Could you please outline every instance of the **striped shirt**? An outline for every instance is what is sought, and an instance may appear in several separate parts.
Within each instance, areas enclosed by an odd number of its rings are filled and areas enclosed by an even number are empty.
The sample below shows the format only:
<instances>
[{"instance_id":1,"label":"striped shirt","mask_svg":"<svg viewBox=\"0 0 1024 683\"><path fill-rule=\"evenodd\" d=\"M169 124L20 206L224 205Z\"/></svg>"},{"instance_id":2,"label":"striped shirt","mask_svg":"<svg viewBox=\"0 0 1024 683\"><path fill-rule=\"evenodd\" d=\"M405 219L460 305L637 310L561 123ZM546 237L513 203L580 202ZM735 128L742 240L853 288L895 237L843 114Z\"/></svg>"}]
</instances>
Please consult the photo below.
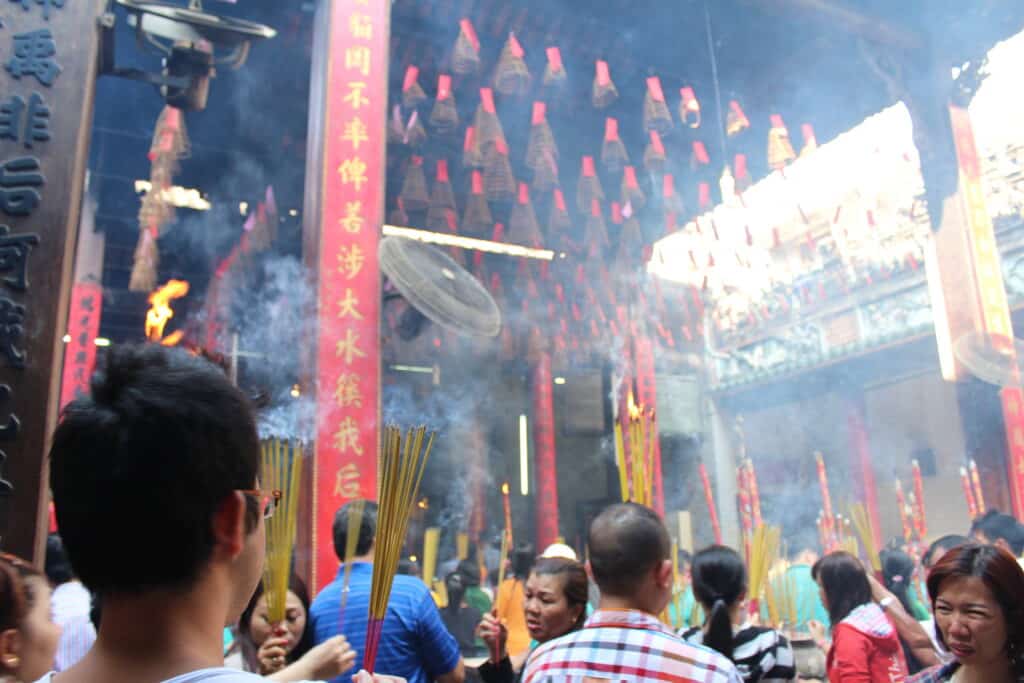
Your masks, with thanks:
<instances>
[{"instance_id":1,"label":"striped shirt","mask_svg":"<svg viewBox=\"0 0 1024 683\"><path fill-rule=\"evenodd\" d=\"M746 624L734 630L733 641L733 661L745 683L767 683L777 681L790 681L796 677L794 654L786 638L771 628L755 627ZM704 634L702 628L698 627L687 630L681 634L685 641L698 645L703 645Z\"/></svg>"},{"instance_id":2,"label":"striped shirt","mask_svg":"<svg viewBox=\"0 0 1024 683\"><path fill-rule=\"evenodd\" d=\"M425 584L415 577L398 575L394 580L382 631L375 669L376 673L403 677L410 683L425 683L456 669L461 658L457 642L444 626L437 608ZM333 679L333 683L350 683L351 675L363 667L373 565L367 563L353 563L343 623L339 623L343 575L343 567L333 582L328 584L317 596L309 609L315 642L319 644L338 634L343 634L356 652L355 667L347 674Z\"/></svg>"},{"instance_id":3,"label":"striped shirt","mask_svg":"<svg viewBox=\"0 0 1024 683\"><path fill-rule=\"evenodd\" d=\"M525 683L552 683L556 682L582 683L587 679L626 681L638 683L741 683L742 679L732 662L710 649L686 643L652 615L635 610L598 610L587 622L583 629L542 645L530 656L523 679Z\"/></svg>"}]
</instances>

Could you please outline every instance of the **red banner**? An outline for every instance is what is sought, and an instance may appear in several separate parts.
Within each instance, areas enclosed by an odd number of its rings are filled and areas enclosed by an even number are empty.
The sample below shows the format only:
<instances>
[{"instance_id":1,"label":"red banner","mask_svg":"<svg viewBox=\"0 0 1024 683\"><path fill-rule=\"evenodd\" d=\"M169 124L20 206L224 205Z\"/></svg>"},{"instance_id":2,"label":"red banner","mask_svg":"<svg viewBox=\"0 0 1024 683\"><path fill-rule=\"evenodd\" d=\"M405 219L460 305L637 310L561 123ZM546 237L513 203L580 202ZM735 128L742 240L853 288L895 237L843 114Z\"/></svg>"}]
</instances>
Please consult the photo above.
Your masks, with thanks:
<instances>
[{"instance_id":1,"label":"red banner","mask_svg":"<svg viewBox=\"0 0 1024 683\"><path fill-rule=\"evenodd\" d=\"M655 368L653 350L653 345L647 336L634 335L637 393L637 403L650 410L654 410L657 404L655 381ZM657 415L655 414L647 439L653 439L653 509L664 518L665 509L661 454Z\"/></svg>"},{"instance_id":2,"label":"red banner","mask_svg":"<svg viewBox=\"0 0 1024 683\"><path fill-rule=\"evenodd\" d=\"M98 335L102 305L102 287L99 283L81 282L74 284L72 289L67 327L68 340L65 345L60 406L62 408L77 397L88 394L90 378L94 368L96 355L95 339Z\"/></svg>"},{"instance_id":3,"label":"red banner","mask_svg":"<svg viewBox=\"0 0 1024 683\"><path fill-rule=\"evenodd\" d=\"M376 498L380 372L379 344L380 284L377 250L384 209L385 127L388 72L389 3L366 0L335 0L331 5L327 72L323 175L321 188L323 201L319 250L317 369L317 425L315 458L313 465L313 581L316 591L335 577L338 562L332 547L332 524L337 509L352 498Z\"/></svg>"},{"instance_id":4,"label":"red banner","mask_svg":"<svg viewBox=\"0 0 1024 683\"><path fill-rule=\"evenodd\" d=\"M536 506L537 548L540 553L559 538L558 485L552 388L551 355L547 352L543 352L538 355L533 372L532 382L533 406L534 465L535 469L534 480L537 484Z\"/></svg>"}]
</instances>

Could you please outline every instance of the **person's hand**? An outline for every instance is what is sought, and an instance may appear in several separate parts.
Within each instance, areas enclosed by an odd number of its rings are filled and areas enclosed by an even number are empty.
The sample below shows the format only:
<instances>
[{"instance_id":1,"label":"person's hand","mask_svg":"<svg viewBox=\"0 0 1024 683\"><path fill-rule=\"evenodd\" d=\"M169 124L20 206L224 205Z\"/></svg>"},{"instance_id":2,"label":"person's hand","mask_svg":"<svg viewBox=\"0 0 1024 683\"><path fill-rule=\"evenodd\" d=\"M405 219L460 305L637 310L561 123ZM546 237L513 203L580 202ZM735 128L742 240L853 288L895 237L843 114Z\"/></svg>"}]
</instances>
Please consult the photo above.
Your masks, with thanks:
<instances>
[{"instance_id":1,"label":"person's hand","mask_svg":"<svg viewBox=\"0 0 1024 683\"><path fill-rule=\"evenodd\" d=\"M809 620L807 623L807 627L810 634L816 643L821 647L827 640L827 634L825 626L822 622L815 620Z\"/></svg>"},{"instance_id":2,"label":"person's hand","mask_svg":"<svg viewBox=\"0 0 1024 683\"><path fill-rule=\"evenodd\" d=\"M498 658L495 664L504 659L508 635L508 631L507 626L503 623L492 613L486 613L477 628L477 635L487 646L493 657L495 654Z\"/></svg>"},{"instance_id":3,"label":"person's hand","mask_svg":"<svg viewBox=\"0 0 1024 683\"><path fill-rule=\"evenodd\" d=\"M361 670L353 676L353 683L406 683L406 679L401 677L376 674L370 674L364 670Z\"/></svg>"},{"instance_id":4,"label":"person's hand","mask_svg":"<svg viewBox=\"0 0 1024 683\"><path fill-rule=\"evenodd\" d=\"M316 680L329 680L350 670L354 665L356 654L343 635L337 635L312 648L300 661L307 664L312 678Z\"/></svg>"},{"instance_id":5,"label":"person's hand","mask_svg":"<svg viewBox=\"0 0 1024 683\"><path fill-rule=\"evenodd\" d=\"M286 666L287 646L289 642L287 635L279 635L282 631L278 629L264 641L257 651L257 659L260 669L260 674L266 676L278 672Z\"/></svg>"},{"instance_id":6,"label":"person's hand","mask_svg":"<svg viewBox=\"0 0 1024 683\"><path fill-rule=\"evenodd\" d=\"M878 581L871 571L867 571L867 577L871 590L872 598L876 603L887 597L895 597L882 583Z\"/></svg>"}]
</instances>

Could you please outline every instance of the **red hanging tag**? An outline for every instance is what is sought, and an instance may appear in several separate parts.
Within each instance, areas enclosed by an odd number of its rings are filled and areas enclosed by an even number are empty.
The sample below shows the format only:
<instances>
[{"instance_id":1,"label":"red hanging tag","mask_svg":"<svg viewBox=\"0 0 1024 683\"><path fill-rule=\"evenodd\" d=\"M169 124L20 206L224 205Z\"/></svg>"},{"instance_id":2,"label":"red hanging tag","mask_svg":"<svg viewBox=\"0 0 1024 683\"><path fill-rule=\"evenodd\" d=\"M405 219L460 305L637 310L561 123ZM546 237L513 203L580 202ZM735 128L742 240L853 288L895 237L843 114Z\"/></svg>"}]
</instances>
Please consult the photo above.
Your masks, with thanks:
<instances>
[{"instance_id":1,"label":"red hanging tag","mask_svg":"<svg viewBox=\"0 0 1024 683\"><path fill-rule=\"evenodd\" d=\"M504 224L500 223L496 223L493 232L492 241L497 242L503 242L504 240L505 228Z\"/></svg>"},{"instance_id":2,"label":"red hanging tag","mask_svg":"<svg viewBox=\"0 0 1024 683\"><path fill-rule=\"evenodd\" d=\"M605 134L605 141L614 141L619 140L618 121L614 118L610 117L606 119Z\"/></svg>"},{"instance_id":3,"label":"red hanging tag","mask_svg":"<svg viewBox=\"0 0 1024 683\"><path fill-rule=\"evenodd\" d=\"M591 204L591 215L594 217L600 217L602 214L601 207L600 203L598 199L594 198Z\"/></svg>"},{"instance_id":4,"label":"red hanging tag","mask_svg":"<svg viewBox=\"0 0 1024 683\"><path fill-rule=\"evenodd\" d=\"M483 195L483 182L482 173L478 170L474 170L472 173L472 178L471 182L472 188L472 193L475 195Z\"/></svg>"},{"instance_id":5,"label":"red hanging tag","mask_svg":"<svg viewBox=\"0 0 1024 683\"><path fill-rule=\"evenodd\" d=\"M446 209L446 214L447 224L449 229L452 234L458 234L457 223L457 219L455 211L451 209Z\"/></svg>"},{"instance_id":6,"label":"red hanging tag","mask_svg":"<svg viewBox=\"0 0 1024 683\"><path fill-rule=\"evenodd\" d=\"M623 221L622 209L619 202L612 202L611 206L612 216L612 222L615 224L621 224Z\"/></svg>"},{"instance_id":7,"label":"red hanging tag","mask_svg":"<svg viewBox=\"0 0 1024 683\"><path fill-rule=\"evenodd\" d=\"M525 205L529 204L529 190L528 185L524 182L520 182L518 189L518 203L521 205Z\"/></svg>"},{"instance_id":8,"label":"red hanging tag","mask_svg":"<svg viewBox=\"0 0 1024 683\"><path fill-rule=\"evenodd\" d=\"M499 273L492 273L491 279L490 288L493 294L497 294L501 292L502 288L501 279Z\"/></svg>"},{"instance_id":9,"label":"red hanging tag","mask_svg":"<svg viewBox=\"0 0 1024 683\"><path fill-rule=\"evenodd\" d=\"M511 54L518 59L522 59L525 54L522 47L516 37L514 33L510 33L508 43Z\"/></svg>"},{"instance_id":10,"label":"red hanging tag","mask_svg":"<svg viewBox=\"0 0 1024 683\"><path fill-rule=\"evenodd\" d=\"M592 156L584 156L582 159L582 175L585 177L595 177L596 173L594 159Z\"/></svg>"},{"instance_id":11,"label":"red hanging tag","mask_svg":"<svg viewBox=\"0 0 1024 683\"><path fill-rule=\"evenodd\" d=\"M451 75L441 74L438 78L438 82L437 101L448 99L451 95Z\"/></svg>"},{"instance_id":12,"label":"red hanging tag","mask_svg":"<svg viewBox=\"0 0 1024 683\"><path fill-rule=\"evenodd\" d=\"M564 286L560 283L556 283L555 290L556 298L560 304L564 304Z\"/></svg>"},{"instance_id":13,"label":"red hanging tag","mask_svg":"<svg viewBox=\"0 0 1024 683\"><path fill-rule=\"evenodd\" d=\"M816 136L812 124L806 123L802 125L802 132L805 144L809 146L817 146Z\"/></svg>"},{"instance_id":14,"label":"red hanging tag","mask_svg":"<svg viewBox=\"0 0 1024 683\"><path fill-rule=\"evenodd\" d=\"M694 160L697 164L706 165L710 163L709 155L705 145L702 141L694 141L693 146L693 156Z\"/></svg>"},{"instance_id":15,"label":"red hanging tag","mask_svg":"<svg viewBox=\"0 0 1024 683\"><path fill-rule=\"evenodd\" d=\"M674 231L676 227L675 223L676 219L675 213L670 211L666 211L664 216L665 234L668 235Z\"/></svg>"},{"instance_id":16,"label":"red hanging tag","mask_svg":"<svg viewBox=\"0 0 1024 683\"><path fill-rule=\"evenodd\" d=\"M481 103L484 110L485 111L492 114L496 114L496 109L494 101L493 92L492 88L481 88L479 92L480 92Z\"/></svg>"},{"instance_id":17,"label":"red hanging tag","mask_svg":"<svg viewBox=\"0 0 1024 683\"><path fill-rule=\"evenodd\" d=\"M874 215L872 210L867 210L866 214L868 226L873 228L876 227L876 223Z\"/></svg>"},{"instance_id":18,"label":"red hanging tag","mask_svg":"<svg viewBox=\"0 0 1024 683\"><path fill-rule=\"evenodd\" d=\"M438 183L450 183L447 162L445 159L439 159L436 164L436 178Z\"/></svg>"},{"instance_id":19,"label":"red hanging tag","mask_svg":"<svg viewBox=\"0 0 1024 683\"><path fill-rule=\"evenodd\" d=\"M747 158L745 154L735 154L734 165L735 176L738 180L747 178L748 174L747 163Z\"/></svg>"},{"instance_id":20,"label":"red hanging tag","mask_svg":"<svg viewBox=\"0 0 1024 683\"><path fill-rule=\"evenodd\" d=\"M674 179L672 174L665 174L663 177L663 197L667 199L673 196L675 192L674 187Z\"/></svg>"},{"instance_id":21,"label":"red hanging tag","mask_svg":"<svg viewBox=\"0 0 1024 683\"><path fill-rule=\"evenodd\" d=\"M635 166L626 166L624 169L624 177L625 185L630 189L639 189Z\"/></svg>"},{"instance_id":22,"label":"red hanging tag","mask_svg":"<svg viewBox=\"0 0 1024 683\"><path fill-rule=\"evenodd\" d=\"M656 130L649 131L650 135L651 145L655 152L662 156L666 155L665 154L665 149L662 142L660 135Z\"/></svg>"},{"instance_id":23,"label":"red hanging tag","mask_svg":"<svg viewBox=\"0 0 1024 683\"><path fill-rule=\"evenodd\" d=\"M480 48L480 43L475 30L471 22L468 18L464 18L460 22L461 31L467 36L475 51L479 52Z\"/></svg>"},{"instance_id":24,"label":"red hanging tag","mask_svg":"<svg viewBox=\"0 0 1024 683\"><path fill-rule=\"evenodd\" d=\"M422 156L413 155L411 158L411 161L414 166L422 166L424 160Z\"/></svg>"},{"instance_id":25,"label":"red hanging tag","mask_svg":"<svg viewBox=\"0 0 1024 683\"><path fill-rule=\"evenodd\" d=\"M706 209L710 207L711 203L711 191L710 184L702 181L698 186L698 202L701 209Z\"/></svg>"},{"instance_id":26,"label":"red hanging tag","mask_svg":"<svg viewBox=\"0 0 1024 683\"><path fill-rule=\"evenodd\" d=\"M567 211L567 209L563 193L561 189L554 189L554 199L557 209L561 212Z\"/></svg>"},{"instance_id":27,"label":"red hanging tag","mask_svg":"<svg viewBox=\"0 0 1024 683\"><path fill-rule=\"evenodd\" d=\"M542 101L536 101L533 103L532 114L532 118L531 122L533 126L539 125L544 122L546 114L546 103Z\"/></svg>"},{"instance_id":28,"label":"red hanging tag","mask_svg":"<svg viewBox=\"0 0 1024 683\"><path fill-rule=\"evenodd\" d=\"M473 257L474 269L479 270L483 264L483 260L484 252L476 251Z\"/></svg>"},{"instance_id":29,"label":"red hanging tag","mask_svg":"<svg viewBox=\"0 0 1024 683\"><path fill-rule=\"evenodd\" d=\"M418 66L413 65L409 65L405 73L402 90L405 92L415 85L418 78L419 72Z\"/></svg>"},{"instance_id":30,"label":"red hanging tag","mask_svg":"<svg viewBox=\"0 0 1024 683\"><path fill-rule=\"evenodd\" d=\"M464 152L469 152L475 145L475 128L472 126L468 126L465 133L464 142Z\"/></svg>"},{"instance_id":31,"label":"red hanging tag","mask_svg":"<svg viewBox=\"0 0 1024 683\"><path fill-rule=\"evenodd\" d=\"M596 78L598 85L603 86L601 87L608 86L611 82L609 67L606 61L600 60L596 60Z\"/></svg>"},{"instance_id":32,"label":"red hanging tag","mask_svg":"<svg viewBox=\"0 0 1024 683\"><path fill-rule=\"evenodd\" d=\"M664 94L662 88L659 77L654 76L647 79L648 92L654 101L665 102Z\"/></svg>"},{"instance_id":33,"label":"red hanging tag","mask_svg":"<svg viewBox=\"0 0 1024 683\"><path fill-rule=\"evenodd\" d=\"M785 130L785 125L781 115L775 114L771 114L770 119L772 128L780 129Z\"/></svg>"},{"instance_id":34,"label":"red hanging tag","mask_svg":"<svg viewBox=\"0 0 1024 683\"><path fill-rule=\"evenodd\" d=\"M546 52L551 72L558 73L564 69L559 47L547 47Z\"/></svg>"}]
</instances>

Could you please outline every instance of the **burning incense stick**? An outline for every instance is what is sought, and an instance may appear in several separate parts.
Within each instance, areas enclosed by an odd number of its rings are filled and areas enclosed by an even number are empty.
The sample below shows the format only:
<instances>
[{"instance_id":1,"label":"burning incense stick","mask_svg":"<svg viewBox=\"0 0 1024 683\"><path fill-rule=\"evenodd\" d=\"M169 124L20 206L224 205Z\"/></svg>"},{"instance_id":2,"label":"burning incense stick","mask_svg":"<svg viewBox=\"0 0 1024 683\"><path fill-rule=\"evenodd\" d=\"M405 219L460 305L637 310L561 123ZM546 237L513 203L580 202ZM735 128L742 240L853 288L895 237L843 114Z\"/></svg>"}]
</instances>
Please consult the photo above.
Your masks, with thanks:
<instances>
[{"instance_id":1,"label":"burning incense stick","mask_svg":"<svg viewBox=\"0 0 1024 683\"><path fill-rule=\"evenodd\" d=\"M346 531L346 541L343 560L343 579L339 619L339 631L344 622L344 616L350 589L350 581L352 566L352 561L356 554L357 548L365 507L365 499L354 500L349 508Z\"/></svg>"},{"instance_id":2,"label":"burning incense stick","mask_svg":"<svg viewBox=\"0 0 1024 683\"><path fill-rule=\"evenodd\" d=\"M882 570L881 560L875 540L869 513L863 503L855 503L850 507L851 517L861 544L874 572L880 576Z\"/></svg>"},{"instance_id":3,"label":"burning incense stick","mask_svg":"<svg viewBox=\"0 0 1024 683\"><path fill-rule=\"evenodd\" d=\"M699 475L701 479L715 541L717 545L722 545L722 534L718 517L717 510L707 470L707 469L702 459L698 464Z\"/></svg>"},{"instance_id":4,"label":"burning incense stick","mask_svg":"<svg viewBox=\"0 0 1024 683\"><path fill-rule=\"evenodd\" d=\"M512 545L512 518L510 498L510 487L508 482L504 482L502 485L502 493L504 517L505 529L505 534L508 538L508 543Z\"/></svg>"},{"instance_id":5,"label":"burning incense stick","mask_svg":"<svg viewBox=\"0 0 1024 683\"><path fill-rule=\"evenodd\" d=\"M974 496L970 477L966 468L961 467L960 472L961 482L965 499L967 506L970 520L974 520L978 515L978 508Z\"/></svg>"},{"instance_id":6,"label":"burning incense stick","mask_svg":"<svg viewBox=\"0 0 1024 683\"><path fill-rule=\"evenodd\" d=\"M435 434L431 433L424 448L426 427L409 429L404 438L399 427L388 425L384 430L379 461L379 498L378 521L370 598L370 611L367 629L364 667L368 673L373 673L384 620L393 582L404 543L410 514L418 496L418 491L433 444Z\"/></svg>"},{"instance_id":7,"label":"burning incense stick","mask_svg":"<svg viewBox=\"0 0 1024 683\"><path fill-rule=\"evenodd\" d=\"M895 488L897 505L901 521L903 536L906 543L910 544L913 539L913 531L910 519L907 512L907 505L901 482L898 478L895 483Z\"/></svg>"},{"instance_id":8,"label":"burning incense stick","mask_svg":"<svg viewBox=\"0 0 1024 683\"><path fill-rule=\"evenodd\" d=\"M622 426L621 422L616 418L614 428L615 448L616 462L619 478L621 498L622 502L628 502L630 498L630 494Z\"/></svg>"},{"instance_id":9,"label":"burning incense stick","mask_svg":"<svg viewBox=\"0 0 1024 683\"><path fill-rule=\"evenodd\" d=\"M972 483L977 510L978 515L983 515L987 512L977 464L975 460L971 459L969 464Z\"/></svg>"},{"instance_id":10,"label":"burning incense stick","mask_svg":"<svg viewBox=\"0 0 1024 683\"><path fill-rule=\"evenodd\" d=\"M817 452L815 455L824 516L824 529L826 544L831 545L834 541L835 530L834 525L834 517L825 464L822 452Z\"/></svg>"},{"instance_id":11,"label":"burning incense stick","mask_svg":"<svg viewBox=\"0 0 1024 683\"><path fill-rule=\"evenodd\" d=\"M752 614L759 613L760 601L764 592L766 580L770 569L778 557L781 535L781 528L762 524L754 531L751 546L751 552L748 564L749 583L748 594L750 601L750 610Z\"/></svg>"},{"instance_id":12,"label":"burning incense stick","mask_svg":"<svg viewBox=\"0 0 1024 683\"><path fill-rule=\"evenodd\" d=\"M915 525L919 540L923 540L927 535L927 528L925 510L922 475L919 463L915 458L912 462L913 485L917 504L915 510Z\"/></svg>"},{"instance_id":13,"label":"burning incense stick","mask_svg":"<svg viewBox=\"0 0 1024 683\"><path fill-rule=\"evenodd\" d=\"M302 444L272 438L261 442L260 486L280 494L277 512L266 523L266 561L264 569L263 580L270 622L276 624L284 620L286 612L286 602L292 557L295 541L298 498L302 472Z\"/></svg>"},{"instance_id":14,"label":"burning incense stick","mask_svg":"<svg viewBox=\"0 0 1024 683\"><path fill-rule=\"evenodd\" d=\"M753 519L753 524L759 527L762 523L761 506L756 474L752 460L749 457L746 462L748 491L750 496Z\"/></svg>"}]
</instances>

